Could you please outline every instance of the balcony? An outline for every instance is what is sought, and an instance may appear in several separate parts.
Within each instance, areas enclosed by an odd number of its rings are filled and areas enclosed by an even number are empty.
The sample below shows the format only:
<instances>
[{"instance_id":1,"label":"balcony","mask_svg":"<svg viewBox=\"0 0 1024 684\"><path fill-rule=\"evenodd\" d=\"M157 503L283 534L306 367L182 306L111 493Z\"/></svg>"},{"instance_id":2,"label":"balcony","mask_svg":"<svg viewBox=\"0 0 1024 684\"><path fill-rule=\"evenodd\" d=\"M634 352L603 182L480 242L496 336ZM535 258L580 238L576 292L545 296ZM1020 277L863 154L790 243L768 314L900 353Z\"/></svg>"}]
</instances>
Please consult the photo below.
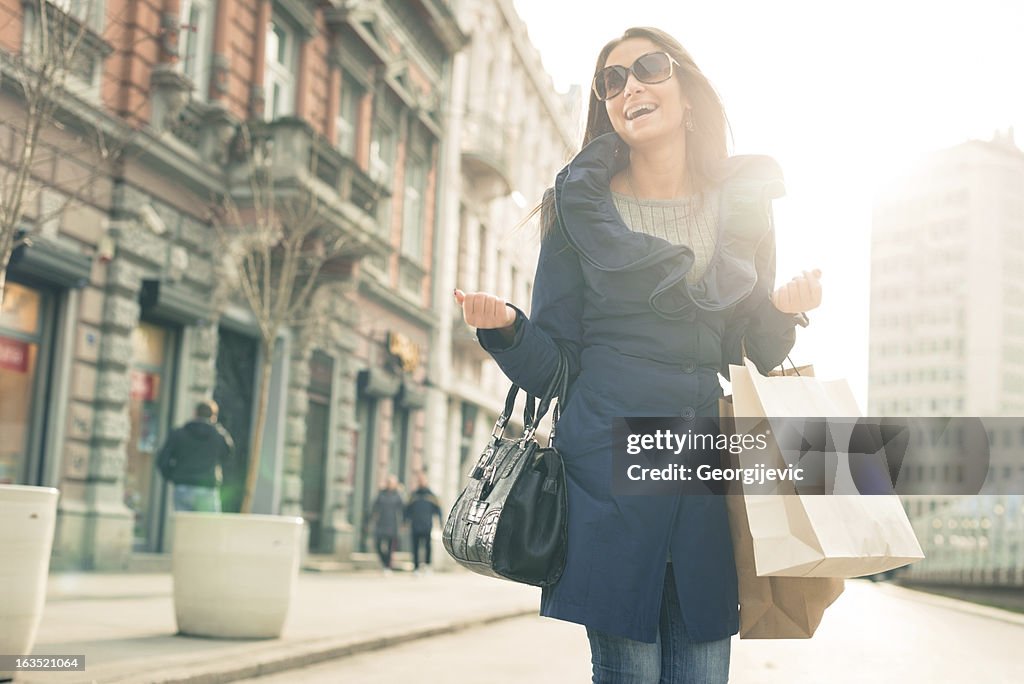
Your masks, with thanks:
<instances>
[{"instance_id":1,"label":"balcony","mask_svg":"<svg viewBox=\"0 0 1024 684\"><path fill-rule=\"evenodd\" d=\"M268 165L273 177L273 192L284 197L294 196L295 191L308 191L312 198L312 207L323 217L324 222L355 238L360 245L359 253L364 256L386 256L391 250L388 232L378 219L378 205L391 194L386 187L376 182L351 159L342 154L314 132L306 122L297 118L282 118L272 122L249 124L253 147L262 149L269 158ZM232 170L232 192L240 202L245 200L252 166L236 159L236 165Z\"/></svg>"},{"instance_id":2,"label":"balcony","mask_svg":"<svg viewBox=\"0 0 1024 684\"><path fill-rule=\"evenodd\" d=\"M507 144L507 137L500 122L490 114L475 112L467 112L463 121L462 134L462 168L465 181L469 184L471 194L481 202L486 203L494 199L508 195L512 192L510 161L510 151Z\"/></svg>"}]
</instances>

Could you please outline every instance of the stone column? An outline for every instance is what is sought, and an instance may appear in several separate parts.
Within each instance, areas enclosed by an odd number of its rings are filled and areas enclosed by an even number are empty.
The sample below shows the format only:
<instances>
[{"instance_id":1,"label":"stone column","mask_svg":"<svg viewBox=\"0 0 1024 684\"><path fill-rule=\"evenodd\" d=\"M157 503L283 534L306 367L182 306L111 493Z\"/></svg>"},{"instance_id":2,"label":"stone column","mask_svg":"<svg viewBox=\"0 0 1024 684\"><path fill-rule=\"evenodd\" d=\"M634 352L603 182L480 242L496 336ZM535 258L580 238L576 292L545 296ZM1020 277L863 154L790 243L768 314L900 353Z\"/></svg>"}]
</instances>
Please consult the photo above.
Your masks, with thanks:
<instances>
[{"instance_id":1,"label":"stone column","mask_svg":"<svg viewBox=\"0 0 1024 684\"><path fill-rule=\"evenodd\" d=\"M167 259L167 243L141 226L135 211L149 199L131 187L123 185L115 189L114 214L123 217L111 222L110 234L116 239L117 253L108 270L102 317L100 354L98 361L90 458L84 490L86 524L84 529L83 566L98 570L116 570L126 566L133 544L133 515L123 502L124 475L126 460L126 442L130 431L128 410L133 355L132 335L140 319L139 293L144 272L160 272Z\"/></svg>"},{"instance_id":2,"label":"stone column","mask_svg":"<svg viewBox=\"0 0 1024 684\"><path fill-rule=\"evenodd\" d=\"M280 515L302 516L302 477L303 457L306 440L306 418L308 411L308 388L310 380L310 359L313 349L308 339L301 341L293 346L290 362L291 370L288 389L285 443L285 460L284 464Z\"/></svg>"},{"instance_id":3,"label":"stone column","mask_svg":"<svg viewBox=\"0 0 1024 684\"><path fill-rule=\"evenodd\" d=\"M339 360L336 378L338 384L335 390L334 410L338 413L335 422L336 436L331 479L327 486L327 495L329 499L329 510L321 530L325 550L329 549L333 555L339 558L348 558L355 546L355 533L348 519L349 513L348 505L355 483L351 480L352 466L356 459L355 445L356 421L356 365L346 356Z\"/></svg>"},{"instance_id":4,"label":"stone column","mask_svg":"<svg viewBox=\"0 0 1024 684\"><path fill-rule=\"evenodd\" d=\"M186 391L188 398L189 415L191 415L191 409L200 401L212 396L216 380L216 358L219 339L217 323L212 322L204 325L187 328L187 333L190 337L189 354L186 362L190 372L186 380Z\"/></svg>"},{"instance_id":5,"label":"stone column","mask_svg":"<svg viewBox=\"0 0 1024 684\"><path fill-rule=\"evenodd\" d=\"M79 514L84 520L80 563L85 569L116 570L126 567L133 540L133 514L123 503L124 474L129 423L128 410L132 357L132 332L138 326L140 312L138 297L141 286L142 270L135 260L147 251L130 238L119 246L117 258L110 265L104 296L100 352L97 366L95 399L93 403L92 438L86 477L80 492L84 500ZM135 227L117 226L111 232L121 232L120 237L137 234ZM157 249L150 251L150 256L163 255L163 248L157 242Z\"/></svg>"},{"instance_id":6,"label":"stone column","mask_svg":"<svg viewBox=\"0 0 1024 684\"><path fill-rule=\"evenodd\" d=\"M430 420L440 420L437 431L441 433L434 438L429 456L429 468L430 486L440 499L442 511L442 524L461 490L462 476L460 465L461 429L461 401L440 392L432 392L428 408L432 408L428 414ZM454 561L448 556L435 529L435 539L431 540L434 567L442 568L454 565Z\"/></svg>"},{"instance_id":7,"label":"stone column","mask_svg":"<svg viewBox=\"0 0 1024 684\"><path fill-rule=\"evenodd\" d=\"M308 411L308 388L310 381L310 360L314 349L318 348L334 357L335 367L332 382L332 403L329 424L334 431L328 445L330 449L325 469L324 510L320 535L321 551L347 559L354 542L347 507L353 484L349 481L354 453L355 410L357 365L351 360L357 344L355 333L354 309L346 296L346 283L323 285L314 297L313 310L326 311L325 319L307 330L294 346L291 358L291 371L288 392L288 410L281 506L281 515L302 515L303 457L306 439L306 419ZM317 306L327 301L330 306Z\"/></svg>"},{"instance_id":8,"label":"stone column","mask_svg":"<svg viewBox=\"0 0 1024 684\"><path fill-rule=\"evenodd\" d=\"M330 549L337 558L348 558L355 547L355 532L348 519L350 513L348 507L354 484L351 478L354 463L357 457L355 436L357 427L355 408L356 403L358 366L353 357L356 346L355 328L351 306L344 314L340 338L335 340L339 354L334 390L335 434L333 461L329 469L331 479L326 489L328 500L328 511L321 532L325 549Z\"/></svg>"},{"instance_id":9,"label":"stone column","mask_svg":"<svg viewBox=\"0 0 1024 684\"><path fill-rule=\"evenodd\" d=\"M231 73L231 66L229 52L229 33L234 10L235 0L219 0L216 4L216 15L214 25L212 68L210 82L209 97L211 103L217 102L224 104L228 98Z\"/></svg>"}]
</instances>

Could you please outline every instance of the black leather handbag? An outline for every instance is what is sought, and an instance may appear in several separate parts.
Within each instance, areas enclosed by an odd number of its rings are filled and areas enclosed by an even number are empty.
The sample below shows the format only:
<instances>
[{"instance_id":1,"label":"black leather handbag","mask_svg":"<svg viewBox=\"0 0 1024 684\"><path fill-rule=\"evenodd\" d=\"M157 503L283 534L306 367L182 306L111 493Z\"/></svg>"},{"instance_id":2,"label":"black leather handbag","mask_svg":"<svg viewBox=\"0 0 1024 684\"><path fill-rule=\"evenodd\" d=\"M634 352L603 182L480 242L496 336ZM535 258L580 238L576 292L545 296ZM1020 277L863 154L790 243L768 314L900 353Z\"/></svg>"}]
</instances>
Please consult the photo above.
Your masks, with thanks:
<instances>
[{"instance_id":1,"label":"black leather handbag","mask_svg":"<svg viewBox=\"0 0 1024 684\"><path fill-rule=\"evenodd\" d=\"M443 542L446 550L460 565L480 574L537 586L548 586L558 581L565 564L567 536L567 507L564 469L561 457L551 445L559 413L556 402L548 447L542 447L534 437L536 428L556 397L564 397L568 380L568 365L560 354L557 371L537 406L535 397L528 395L524 415L524 435L518 439L505 438L504 434L520 388L514 384L509 391L503 411L495 424L490 441L470 474L470 482L456 500L443 528Z\"/></svg>"}]
</instances>

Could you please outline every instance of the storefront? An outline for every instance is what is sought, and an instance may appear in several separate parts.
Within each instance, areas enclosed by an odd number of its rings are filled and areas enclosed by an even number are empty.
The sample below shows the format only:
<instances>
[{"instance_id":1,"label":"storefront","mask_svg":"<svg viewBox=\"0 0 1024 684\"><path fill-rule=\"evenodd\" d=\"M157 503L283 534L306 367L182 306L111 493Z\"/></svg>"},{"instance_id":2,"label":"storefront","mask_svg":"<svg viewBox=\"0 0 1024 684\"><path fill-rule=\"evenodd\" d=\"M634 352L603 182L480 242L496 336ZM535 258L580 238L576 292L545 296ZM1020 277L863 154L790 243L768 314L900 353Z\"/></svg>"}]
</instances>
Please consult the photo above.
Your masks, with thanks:
<instances>
[{"instance_id":1,"label":"storefront","mask_svg":"<svg viewBox=\"0 0 1024 684\"><path fill-rule=\"evenodd\" d=\"M402 372L401 384L392 402L391 422L391 451L389 461L389 473L395 475L406 490L410 490L417 485L412 474L423 465L415 458L416 452L417 412L425 408L426 398L424 389L411 378L420 368L421 349L411 338L404 334L392 331L387 334L387 348L393 362Z\"/></svg>"},{"instance_id":2,"label":"storefront","mask_svg":"<svg viewBox=\"0 0 1024 684\"><path fill-rule=\"evenodd\" d=\"M53 294L8 280L3 308L0 312L0 436L0 484L43 484L42 463L47 382L51 349Z\"/></svg>"},{"instance_id":3,"label":"storefront","mask_svg":"<svg viewBox=\"0 0 1024 684\"><path fill-rule=\"evenodd\" d=\"M378 489L379 481L377 468L380 428L380 407L382 400L395 394L399 385L397 379L378 369L366 369L359 373L357 385L356 415L357 429L355 457L352 461L352 468L349 481L353 483L350 500L347 507L350 523L357 536L356 551L365 552L371 549L372 539L369 521L371 508Z\"/></svg>"},{"instance_id":4,"label":"storefront","mask_svg":"<svg viewBox=\"0 0 1024 684\"><path fill-rule=\"evenodd\" d=\"M178 333L176 329L143 320L132 333L133 360L130 373L129 422L130 433L126 447L126 464L124 486L124 504L134 513L133 534L133 551L156 551L160 549L163 520L168 503L165 482L155 468L156 456L171 428L171 411L176 373L175 364Z\"/></svg>"},{"instance_id":5,"label":"storefront","mask_svg":"<svg viewBox=\"0 0 1024 684\"><path fill-rule=\"evenodd\" d=\"M416 473L423 470L422 455L417 448L417 434L422 430L423 410L426 404L426 393L423 387L405 378L393 403L392 416L392 450L390 462L390 472L398 477L399 481L407 492L412 491L417 486Z\"/></svg>"},{"instance_id":6,"label":"storefront","mask_svg":"<svg viewBox=\"0 0 1024 684\"><path fill-rule=\"evenodd\" d=\"M356 536L355 550L365 552L372 550L373 532L369 523L374 502L387 475L395 475L405 495L416 486L414 474L423 469L421 449L426 389L412 378L420 368L421 349L409 336L390 331L386 336L387 367L366 368L358 373L355 414L357 429L355 450L347 480L351 483L350 498L347 506L348 520Z\"/></svg>"}]
</instances>

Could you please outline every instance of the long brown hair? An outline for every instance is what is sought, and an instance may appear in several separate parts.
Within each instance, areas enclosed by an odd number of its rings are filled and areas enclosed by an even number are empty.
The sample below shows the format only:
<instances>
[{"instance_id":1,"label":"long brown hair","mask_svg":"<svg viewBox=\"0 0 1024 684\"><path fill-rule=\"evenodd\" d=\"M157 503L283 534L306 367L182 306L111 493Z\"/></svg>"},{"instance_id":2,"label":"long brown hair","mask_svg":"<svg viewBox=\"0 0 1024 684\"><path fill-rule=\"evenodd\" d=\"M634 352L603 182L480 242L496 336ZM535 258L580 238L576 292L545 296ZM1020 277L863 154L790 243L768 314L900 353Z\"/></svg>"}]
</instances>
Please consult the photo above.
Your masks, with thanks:
<instances>
[{"instance_id":1,"label":"long brown hair","mask_svg":"<svg viewBox=\"0 0 1024 684\"><path fill-rule=\"evenodd\" d=\"M626 30L621 37L611 40L601 50L596 62L594 74L605 67L608 56L613 49L626 40L641 38L649 40L674 58L678 65L675 73L681 90L688 99L692 109L693 131L687 131L686 164L695 193L702 193L717 183L716 169L719 162L727 156L727 139L728 121L720 98L712 85L682 45L668 33L652 27L634 27ZM583 148L597 137L614 131L604 104L591 89L589 98L587 120L582 143ZM542 226L542 238L548 236L554 225L553 195L548 193L538 208L542 216L548 218ZM617 163L624 167L628 159L628 148L624 143L617 153Z\"/></svg>"}]
</instances>

